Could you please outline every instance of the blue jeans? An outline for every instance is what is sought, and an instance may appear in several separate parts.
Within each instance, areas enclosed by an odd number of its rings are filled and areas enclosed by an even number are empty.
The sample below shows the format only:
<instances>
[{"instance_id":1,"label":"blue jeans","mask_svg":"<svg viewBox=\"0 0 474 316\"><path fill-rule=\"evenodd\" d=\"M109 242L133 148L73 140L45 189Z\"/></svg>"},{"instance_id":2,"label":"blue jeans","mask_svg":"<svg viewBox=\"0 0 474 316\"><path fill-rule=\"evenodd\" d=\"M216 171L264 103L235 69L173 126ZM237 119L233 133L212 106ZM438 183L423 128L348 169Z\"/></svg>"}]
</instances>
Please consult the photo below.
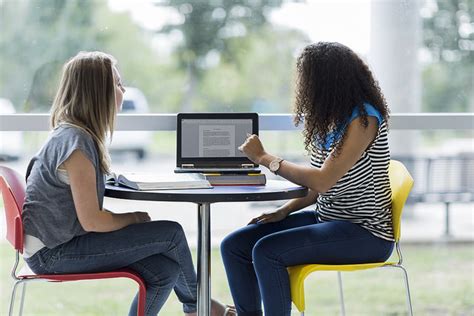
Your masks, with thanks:
<instances>
[{"instance_id":1,"label":"blue jeans","mask_svg":"<svg viewBox=\"0 0 474 316\"><path fill-rule=\"evenodd\" d=\"M314 211L303 211L291 215L279 222L264 224L251 224L236 231L227 236L221 243L221 252L232 296L239 316L262 315L262 301L264 307L265 315L277 316L282 315L291 315L291 301L289 281L287 270L288 266L313 263L328 264L342 264L376 262L385 261L390 255L393 249L393 242L378 238L365 229L356 224L345 221L338 221L318 223Z\"/></svg>"},{"instance_id":2,"label":"blue jeans","mask_svg":"<svg viewBox=\"0 0 474 316\"><path fill-rule=\"evenodd\" d=\"M104 233L88 233L73 239L52 249L43 248L25 261L36 274L102 272L127 267L132 269L139 273L145 281L147 290L145 311L145 315L157 315L173 288L183 307L184 312L196 312L197 290L196 276L189 247L183 229L178 223L170 221L153 221L145 223L131 225L116 231ZM128 315L136 315L137 305L137 296L135 296Z\"/></svg>"}]
</instances>

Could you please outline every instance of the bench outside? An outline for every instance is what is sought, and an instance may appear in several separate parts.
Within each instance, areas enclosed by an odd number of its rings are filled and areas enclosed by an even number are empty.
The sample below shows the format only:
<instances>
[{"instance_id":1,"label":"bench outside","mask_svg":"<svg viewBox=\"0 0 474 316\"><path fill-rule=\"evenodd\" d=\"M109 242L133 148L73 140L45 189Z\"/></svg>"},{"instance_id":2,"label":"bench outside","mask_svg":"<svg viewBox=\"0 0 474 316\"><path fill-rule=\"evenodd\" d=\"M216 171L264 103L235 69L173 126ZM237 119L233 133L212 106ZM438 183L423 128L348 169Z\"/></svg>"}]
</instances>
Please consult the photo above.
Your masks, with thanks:
<instances>
[{"instance_id":1,"label":"bench outside","mask_svg":"<svg viewBox=\"0 0 474 316\"><path fill-rule=\"evenodd\" d=\"M444 236L447 237L451 236L450 227L450 205L453 203L468 203L474 201L474 153L465 153L455 156L424 157L402 156L392 158L402 162L413 176L415 183L413 190L408 199L407 203L445 203L445 225Z\"/></svg>"}]
</instances>

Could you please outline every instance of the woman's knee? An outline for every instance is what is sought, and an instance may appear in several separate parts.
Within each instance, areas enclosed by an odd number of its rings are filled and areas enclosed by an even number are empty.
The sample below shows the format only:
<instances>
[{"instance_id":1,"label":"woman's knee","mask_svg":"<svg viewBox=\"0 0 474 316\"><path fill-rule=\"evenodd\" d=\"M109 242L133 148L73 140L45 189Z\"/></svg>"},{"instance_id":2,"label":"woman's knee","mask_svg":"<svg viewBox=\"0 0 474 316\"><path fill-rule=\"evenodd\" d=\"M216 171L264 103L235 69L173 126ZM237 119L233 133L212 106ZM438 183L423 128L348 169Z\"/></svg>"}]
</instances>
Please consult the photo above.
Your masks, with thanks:
<instances>
[{"instance_id":1,"label":"woman's knee","mask_svg":"<svg viewBox=\"0 0 474 316\"><path fill-rule=\"evenodd\" d=\"M171 232L178 231L183 232L183 227L178 223L174 221L164 220L155 220L157 221L152 221L144 223L137 224L133 225L140 231L145 232L151 232L156 234L157 231L173 231Z\"/></svg>"},{"instance_id":2,"label":"woman's knee","mask_svg":"<svg viewBox=\"0 0 474 316\"><path fill-rule=\"evenodd\" d=\"M158 236L158 233L164 233L163 237L164 236L170 236L164 238L169 238L174 235L174 239L183 239L185 236L184 230L182 226L178 222L165 220L161 220L159 221L152 221L145 224L150 224L148 228L152 231L154 235Z\"/></svg>"},{"instance_id":3,"label":"woman's knee","mask_svg":"<svg viewBox=\"0 0 474 316\"><path fill-rule=\"evenodd\" d=\"M220 246L220 250L223 255L227 254L233 251L235 248L237 244L235 237L233 234L234 233L232 233L228 235L221 241Z\"/></svg>"},{"instance_id":4,"label":"woman's knee","mask_svg":"<svg viewBox=\"0 0 474 316\"><path fill-rule=\"evenodd\" d=\"M271 237L272 236L268 236L260 239L255 245L252 250L252 259L254 263L254 264L258 264L262 262L265 262L269 260L276 259L276 255L273 250L274 250L275 242Z\"/></svg>"},{"instance_id":5,"label":"woman's knee","mask_svg":"<svg viewBox=\"0 0 474 316\"><path fill-rule=\"evenodd\" d=\"M163 221L165 225L166 229L167 229L179 235L183 235L184 237L184 230L181 224L177 222L173 221Z\"/></svg>"},{"instance_id":6,"label":"woman's knee","mask_svg":"<svg viewBox=\"0 0 474 316\"><path fill-rule=\"evenodd\" d=\"M252 246L250 241L245 230L240 229L233 232L226 236L222 241L220 245L221 252L223 255L231 253L240 252L246 252L246 247L250 250Z\"/></svg>"},{"instance_id":7,"label":"woman's knee","mask_svg":"<svg viewBox=\"0 0 474 316\"><path fill-rule=\"evenodd\" d=\"M244 258L250 261L252 260L252 251L255 244L263 237L261 236L266 234L260 230L263 228L258 225L249 225L244 227L233 232L224 238L224 239L221 243L221 252L223 256L228 255L236 255L242 258Z\"/></svg>"},{"instance_id":8,"label":"woman's knee","mask_svg":"<svg viewBox=\"0 0 474 316\"><path fill-rule=\"evenodd\" d=\"M153 221L149 223L156 223L157 226L161 226L159 228L163 230L163 229L175 232L182 232L184 231L182 226L180 223L173 221L165 220L162 220L158 221Z\"/></svg>"}]
</instances>

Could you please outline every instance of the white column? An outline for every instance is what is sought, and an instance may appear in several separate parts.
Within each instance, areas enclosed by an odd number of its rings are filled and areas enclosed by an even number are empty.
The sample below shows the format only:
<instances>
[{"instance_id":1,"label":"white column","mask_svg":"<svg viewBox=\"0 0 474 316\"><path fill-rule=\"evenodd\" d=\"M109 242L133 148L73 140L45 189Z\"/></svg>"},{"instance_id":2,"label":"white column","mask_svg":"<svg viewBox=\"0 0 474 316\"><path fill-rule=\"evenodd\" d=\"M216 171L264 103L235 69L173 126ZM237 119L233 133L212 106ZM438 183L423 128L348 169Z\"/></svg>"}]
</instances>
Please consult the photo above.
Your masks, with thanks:
<instances>
[{"instance_id":1,"label":"white column","mask_svg":"<svg viewBox=\"0 0 474 316\"><path fill-rule=\"evenodd\" d=\"M372 0L371 5L371 26L369 64L382 89L392 113L405 112L418 112L421 108L421 82L420 67L418 61L418 52L421 37L421 19L419 15L419 0ZM392 155L403 155L416 152L418 145L418 132L396 131L391 130L390 138Z\"/></svg>"}]
</instances>

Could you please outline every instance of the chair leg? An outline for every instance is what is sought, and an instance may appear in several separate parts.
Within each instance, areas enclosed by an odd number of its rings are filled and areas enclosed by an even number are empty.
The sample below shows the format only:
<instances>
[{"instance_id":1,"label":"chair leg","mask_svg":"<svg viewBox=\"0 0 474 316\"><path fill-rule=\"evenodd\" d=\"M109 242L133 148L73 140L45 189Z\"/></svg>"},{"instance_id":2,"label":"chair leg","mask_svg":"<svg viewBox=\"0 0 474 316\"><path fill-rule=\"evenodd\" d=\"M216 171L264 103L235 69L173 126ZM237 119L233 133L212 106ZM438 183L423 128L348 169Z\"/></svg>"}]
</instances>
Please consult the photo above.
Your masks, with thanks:
<instances>
[{"instance_id":1,"label":"chair leg","mask_svg":"<svg viewBox=\"0 0 474 316\"><path fill-rule=\"evenodd\" d=\"M11 297L9 309L9 316L12 316L13 314L15 299L16 294L17 286L23 283L22 280L17 280L14 284L11 295Z\"/></svg>"},{"instance_id":2,"label":"chair leg","mask_svg":"<svg viewBox=\"0 0 474 316\"><path fill-rule=\"evenodd\" d=\"M402 266L400 265L393 265L393 267L399 268L401 269L403 273L405 286L406 290L406 299L407 303L408 311L409 316L413 316L413 312L411 299L411 295L409 287L408 276L406 269Z\"/></svg>"},{"instance_id":3,"label":"chair leg","mask_svg":"<svg viewBox=\"0 0 474 316\"><path fill-rule=\"evenodd\" d=\"M22 289L21 300L20 304L20 308L19 315L22 316L24 304L26 290L27 282L23 282Z\"/></svg>"},{"instance_id":4,"label":"chair leg","mask_svg":"<svg viewBox=\"0 0 474 316\"><path fill-rule=\"evenodd\" d=\"M344 316L345 316L345 311L344 298L343 291L342 276L340 271L337 272L338 276L339 292L340 299L341 311L341 315Z\"/></svg>"}]
</instances>

